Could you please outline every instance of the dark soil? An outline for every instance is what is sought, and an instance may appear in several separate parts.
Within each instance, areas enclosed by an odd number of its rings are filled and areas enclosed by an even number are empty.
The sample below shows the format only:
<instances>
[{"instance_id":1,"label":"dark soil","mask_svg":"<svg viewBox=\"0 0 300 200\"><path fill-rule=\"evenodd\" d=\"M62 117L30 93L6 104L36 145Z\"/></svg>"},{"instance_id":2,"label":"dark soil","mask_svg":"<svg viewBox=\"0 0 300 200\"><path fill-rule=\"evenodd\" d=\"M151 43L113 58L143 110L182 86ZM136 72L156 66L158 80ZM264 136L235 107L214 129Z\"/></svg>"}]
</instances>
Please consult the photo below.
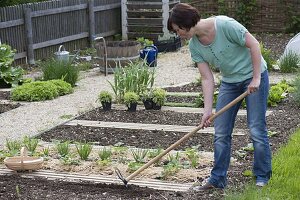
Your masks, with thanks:
<instances>
[{"instance_id":1,"label":"dark soil","mask_svg":"<svg viewBox=\"0 0 300 200\"><path fill-rule=\"evenodd\" d=\"M18 103L16 104L4 104L0 103L0 114L16 108L20 106L22 105Z\"/></svg>"},{"instance_id":2,"label":"dark soil","mask_svg":"<svg viewBox=\"0 0 300 200\"><path fill-rule=\"evenodd\" d=\"M0 100L9 100L10 96L10 92L8 91L0 91Z\"/></svg>"}]
</instances>

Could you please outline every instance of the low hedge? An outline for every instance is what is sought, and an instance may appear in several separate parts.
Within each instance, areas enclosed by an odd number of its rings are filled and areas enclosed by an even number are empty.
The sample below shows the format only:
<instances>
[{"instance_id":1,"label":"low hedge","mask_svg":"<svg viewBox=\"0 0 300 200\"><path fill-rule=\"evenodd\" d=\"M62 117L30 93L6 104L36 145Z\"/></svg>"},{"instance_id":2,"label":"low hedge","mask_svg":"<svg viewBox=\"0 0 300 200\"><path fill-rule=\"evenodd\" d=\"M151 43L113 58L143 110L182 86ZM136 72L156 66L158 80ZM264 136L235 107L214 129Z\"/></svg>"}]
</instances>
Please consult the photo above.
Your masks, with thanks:
<instances>
[{"instance_id":1,"label":"low hedge","mask_svg":"<svg viewBox=\"0 0 300 200\"><path fill-rule=\"evenodd\" d=\"M49 81L39 81L28 83L26 83L13 89L11 93L11 99L15 101L41 101L53 99L61 95L63 95L68 94L73 92L73 89L70 84L62 80L51 80Z\"/></svg>"}]
</instances>

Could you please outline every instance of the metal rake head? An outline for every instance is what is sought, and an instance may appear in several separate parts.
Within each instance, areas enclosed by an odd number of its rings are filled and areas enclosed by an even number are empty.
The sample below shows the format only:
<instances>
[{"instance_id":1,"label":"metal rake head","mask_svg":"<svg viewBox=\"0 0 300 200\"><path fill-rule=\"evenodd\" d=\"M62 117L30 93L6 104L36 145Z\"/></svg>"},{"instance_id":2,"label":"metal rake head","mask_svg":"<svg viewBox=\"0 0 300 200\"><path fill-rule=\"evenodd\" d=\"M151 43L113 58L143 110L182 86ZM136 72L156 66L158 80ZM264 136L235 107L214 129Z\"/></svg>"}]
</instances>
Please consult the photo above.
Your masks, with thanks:
<instances>
[{"instance_id":1,"label":"metal rake head","mask_svg":"<svg viewBox=\"0 0 300 200\"><path fill-rule=\"evenodd\" d=\"M122 181L126 187L128 186L128 182L123 176L118 168L115 168L115 171L119 179L122 180Z\"/></svg>"}]
</instances>

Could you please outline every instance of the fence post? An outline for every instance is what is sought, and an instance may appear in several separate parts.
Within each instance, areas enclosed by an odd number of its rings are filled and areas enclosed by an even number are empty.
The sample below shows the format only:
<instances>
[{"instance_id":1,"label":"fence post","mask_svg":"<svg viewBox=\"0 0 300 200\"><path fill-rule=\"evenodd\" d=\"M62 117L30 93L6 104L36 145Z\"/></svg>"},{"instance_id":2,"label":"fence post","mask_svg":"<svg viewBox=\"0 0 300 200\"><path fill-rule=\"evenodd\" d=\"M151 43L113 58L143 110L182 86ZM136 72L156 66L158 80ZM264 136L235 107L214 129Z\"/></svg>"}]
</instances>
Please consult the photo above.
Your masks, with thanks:
<instances>
[{"instance_id":1,"label":"fence post","mask_svg":"<svg viewBox=\"0 0 300 200\"><path fill-rule=\"evenodd\" d=\"M93 47L93 43L95 36L95 22L94 5L94 0L88 0L88 5L89 21L89 38L90 46Z\"/></svg>"},{"instance_id":2,"label":"fence post","mask_svg":"<svg viewBox=\"0 0 300 200\"><path fill-rule=\"evenodd\" d=\"M128 40L128 34L127 36L128 29L127 24L128 26L127 21L127 1L129 0L122 0L121 3L121 11L122 15L121 13L122 19L122 39L124 40Z\"/></svg>"},{"instance_id":3,"label":"fence post","mask_svg":"<svg viewBox=\"0 0 300 200\"><path fill-rule=\"evenodd\" d=\"M29 8L25 8L24 13L25 30L27 46L27 53L28 61L30 65L34 65L35 63L34 57L33 40L32 23L31 9Z\"/></svg>"},{"instance_id":4,"label":"fence post","mask_svg":"<svg viewBox=\"0 0 300 200\"><path fill-rule=\"evenodd\" d=\"M167 23L169 16L169 0L162 0L162 10L163 14L162 12L163 22L162 21L163 25L163 36L169 35L169 32L167 28Z\"/></svg>"}]
</instances>

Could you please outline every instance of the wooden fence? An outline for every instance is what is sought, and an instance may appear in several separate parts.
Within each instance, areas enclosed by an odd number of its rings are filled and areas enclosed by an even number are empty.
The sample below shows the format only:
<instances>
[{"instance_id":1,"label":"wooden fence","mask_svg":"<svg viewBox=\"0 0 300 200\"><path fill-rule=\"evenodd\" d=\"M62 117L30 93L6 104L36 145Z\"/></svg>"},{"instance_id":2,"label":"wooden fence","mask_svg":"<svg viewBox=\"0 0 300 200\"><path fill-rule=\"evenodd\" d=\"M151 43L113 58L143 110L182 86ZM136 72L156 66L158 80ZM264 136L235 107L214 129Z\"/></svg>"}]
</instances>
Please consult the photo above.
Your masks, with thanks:
<instances>
[{"instance_id":1,"label":"wooden fence","mask_svg":"<svg viewBox=\"0 0 300 200\"><path fill-rule=\"evenodd\" d=\"M34 64L36 59L41 59L49 57L58 50L58 46L62 44L69 51L84 48L90 45L94 38L100 36L105 37L114 35L121 32L121 0L62 0L58 1L53 1L22 5L0 8L0 39L2 43L8 44L18 51L15 56L15 60L22 59L20 60L28 59L29 64Z\"/></svg>"},{"instance_id":2,"label":"wooden fence","mask_svg":"<svg viewBox=\"0 0 300 200\"><path fill-rule=\"evenodd\" d=\"M300 17L300 0L256 0L256 8L251 12L250 16L252 19L250 20L252 25L249 27L247 27L250 31L258 33L261 32L269 32L273 33L284 32L288 24L291 23L290 20L292 16L296 16ZM189 3L190 4L197 8L202 16L207 16L216 15L220 14L221 9L227 15L235 18L239 18L236 13L238 9L239 1L241 0L226 0L222 1L214 0L181 0L181 2ZM222 2L222 6L220 2Z\"/></svg>"}]
</instances>

